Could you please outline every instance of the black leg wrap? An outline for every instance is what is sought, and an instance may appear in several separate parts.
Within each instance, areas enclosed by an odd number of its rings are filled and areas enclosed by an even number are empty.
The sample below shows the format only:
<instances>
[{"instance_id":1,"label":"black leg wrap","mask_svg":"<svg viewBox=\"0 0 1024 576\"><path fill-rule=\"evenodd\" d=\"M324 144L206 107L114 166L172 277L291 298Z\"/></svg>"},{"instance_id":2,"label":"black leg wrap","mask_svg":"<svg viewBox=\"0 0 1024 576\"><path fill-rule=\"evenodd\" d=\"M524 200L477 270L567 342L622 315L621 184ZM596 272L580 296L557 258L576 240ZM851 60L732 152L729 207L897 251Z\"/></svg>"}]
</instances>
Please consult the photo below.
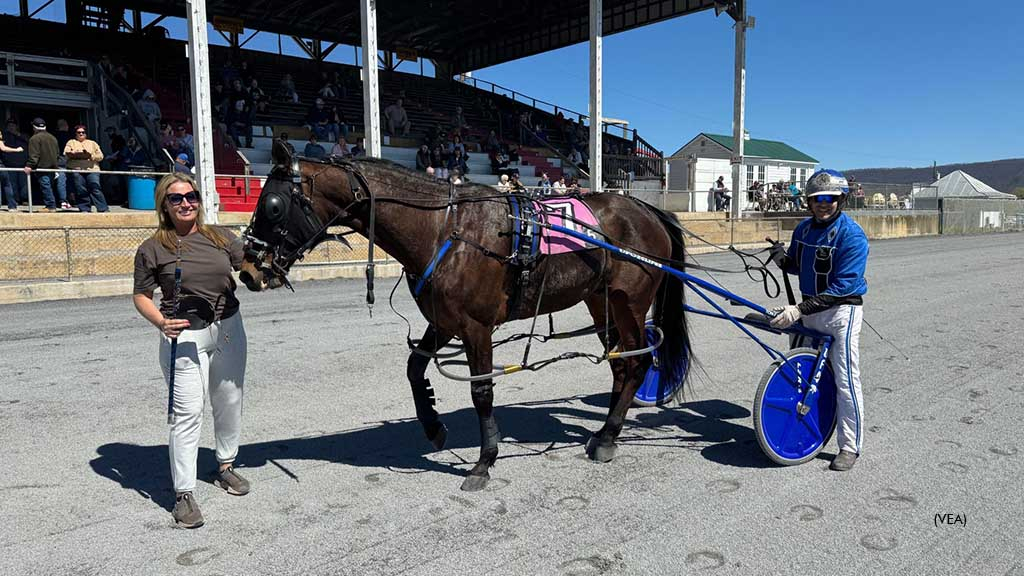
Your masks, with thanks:
<instances>
[{"instance_id":1,"label":"black leg wrap","mask_svg":"<svg viewBox=\"0 0 1024 576\"><path fill-rule=\"evenodd\" d=\"M421 380L410 381L417 417L423 427L426 436L434 445L436 449L442 448L446 437L446 431L444 426L440 421L435 408L435 398L434 391L428 379L419 379Z\"/></svg>"}]
</instances>

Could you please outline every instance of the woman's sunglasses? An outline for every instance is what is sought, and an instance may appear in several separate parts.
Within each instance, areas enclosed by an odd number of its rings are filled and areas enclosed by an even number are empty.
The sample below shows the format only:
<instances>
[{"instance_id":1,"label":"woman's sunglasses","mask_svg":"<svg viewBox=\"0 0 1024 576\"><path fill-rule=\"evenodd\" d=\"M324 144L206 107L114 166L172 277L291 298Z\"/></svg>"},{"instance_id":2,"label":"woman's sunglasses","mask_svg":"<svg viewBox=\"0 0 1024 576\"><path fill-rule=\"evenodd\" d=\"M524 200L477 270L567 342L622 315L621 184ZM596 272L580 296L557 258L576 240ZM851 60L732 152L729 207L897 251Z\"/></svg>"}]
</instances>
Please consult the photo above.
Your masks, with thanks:
<instances>
[{"instance_id":1,"label":"woman's sunglasses","mask_svg":"<svg viewBox=\"0 0 1024 576\"><path fill-rule=\"evenodd\" d=\"M168 202L173 206L177 206L181 205L183 201L188 201L189 204L198 204L200 201L200 197L197 191L192 191L185 194L173 193L167 195Z\"/></svg>"},{"instance_id":2,"label":"woman's sunglasses","mask_svg":"<svg viewBox=\"0 0 1024 576\"><path fill-rule=\"evenodd\" d=\"M830 195L818 195L811 198L812 202L827 203L831 203L835 201L837 197Z\"/></svg>"}]
</instances>

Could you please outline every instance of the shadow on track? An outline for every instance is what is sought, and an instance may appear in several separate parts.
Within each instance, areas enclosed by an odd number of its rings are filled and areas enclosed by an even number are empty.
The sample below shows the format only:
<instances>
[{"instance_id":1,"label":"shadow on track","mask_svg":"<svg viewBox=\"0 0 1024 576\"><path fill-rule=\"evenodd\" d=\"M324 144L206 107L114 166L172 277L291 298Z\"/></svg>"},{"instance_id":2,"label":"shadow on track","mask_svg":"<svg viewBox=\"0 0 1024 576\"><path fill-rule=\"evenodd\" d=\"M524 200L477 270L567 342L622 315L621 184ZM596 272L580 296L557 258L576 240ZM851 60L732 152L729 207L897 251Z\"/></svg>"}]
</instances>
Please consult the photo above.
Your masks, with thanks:
<instances>
[{"instance_id":1,"label":"shadow on track","mask_svg":"<svg viewBox=\"0 0 1024 576\"><path fill-rule=\"evenodd\" d=\"M478 445L477 418L473 408L464 408L441 416L450 430L445 451L434 452L415 419L374 422L359 428L241 445L236 463L241 469L273 465L295 480L302 481L283 461L309 460L365 467L398 469L402 471L433 472L465 476L472 463L456 455L457 462L436 461L427 455L474 448ZM653 445L678 449L692 449L691 442L714 443L702 449L701 454L709 460L730 466L763 467L772 465L760 452L752 431L747 427L728 421L749 417L749 410L719 399L686 403L654 412L638 412L628 426L657 429L655 438L626 434L622 439L624 445L648 446ZM606 394L591 395L505 405L494 408L503 437L518 445L536 443L549 445L548 449L528 454L504 454L498 460L527 456L538 457L558 443L581 447L603 420L602 413L580 408L579 404L603 408L607 401ZM97 447L97 457L89 462L94 471L170 511L175 503L167 462L168 454L166 444L148 446L114 442ZM217 465L213 449L200 448L198 458L200 480L209 482Z\"/></svg>"}]
</instances>

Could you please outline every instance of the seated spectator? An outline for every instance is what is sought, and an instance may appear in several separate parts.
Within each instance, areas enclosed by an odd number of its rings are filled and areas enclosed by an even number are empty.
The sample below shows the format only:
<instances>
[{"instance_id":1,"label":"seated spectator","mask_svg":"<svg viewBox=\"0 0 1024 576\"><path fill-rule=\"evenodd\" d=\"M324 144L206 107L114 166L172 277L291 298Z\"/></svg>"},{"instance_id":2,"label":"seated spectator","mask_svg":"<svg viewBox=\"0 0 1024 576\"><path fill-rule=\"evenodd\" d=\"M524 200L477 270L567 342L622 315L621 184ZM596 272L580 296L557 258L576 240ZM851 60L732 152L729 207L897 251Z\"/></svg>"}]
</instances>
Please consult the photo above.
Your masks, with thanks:
<instances>
[{"instance_id":1,"label":"seated spectator","mask_svg":"<svg viewBox=\"0 0 1024 576\"><path fill-rule=\"evenodd\" d=\"M317 93L320 98L325 98L334 99L338 97L337 93L326 72L321 72L320 87Z\"/></svg>"},{"instance_id":2,"label":"seated spectator","mask_svg":"<svg viewBox=\"0 0 1024 576\"><path fill-rule=\"evenodd\" d=\"M228 132L237 147L242 147L242 137L245 137L245 147L252 148L252 123L253 113L252 104L246 92L242 90L240 80L233 81L238 89L232 90L230 103L227 114L226 121Z\"/></svg>"},{"instance_id":3,"label":"seated spectator","mask_svg":"<svg viewBox=\"0 0 1024 576\"><path fill-rule=\"evenodd\" d=\"M355 145L351 148L352 157L357 158L366 156L366 150L364 144L364 140L361 136Z\"/></svg>"},{"instance_id":4,"label":"seated spectator","mask_svg":"<svg viewBox=\"0 0 1024 576\"><path fill-rule=\"evenodd\" d=\"M569 182L568 186L566 188L566 193L571 194L576 194L581 192L581 187L580 189L579 181L577 177L572 177Z\"/></svg>"},{"instance_id":5,"label":"seated spectator","mask_svg":"<svg viewBox=\"0 0 1024 576\"><path fill-rule=\"evenodd\" d=\"M306 127L321 139L332 141L337 139L339 131L337 124L335 123L332 111L326 107L323 98L317 98L313 107L309 110L306 120Z\"/></svg>"},{"instance_id":6,"label":"seated spectator","mask_svg":"<svg viewBox=\"0 0 1024 576\"><path fill-rule=\"evenodd\" d=\"M508 168L509 164L508 156L503 153L500 148L495 148L489 153L489 157L493 174L500 174Z\"/></svg>"},{"instance_id":7,"label":"seated spectator","mask_svg":"<svg viewBox=\"0 0 1024 576\"><path fill-rule=\"evenodd\" d=\"M416 169L419 171L426 171L426 169L431 167L431 155L429 149L426 144L423 144L417 152L416 157Z\"/></svg>"},{"instance_id":8,"label":"seated spectator","mask_svg":"<svg viewBox=\"0 0 1024 576\"><path fill-rule=\"evenodd\" d=\"M451 118L451 127L452 133L461 135L463 130L468 130L469 126L466 121L461 106L456 106L455 112Z\"/></svg>"},{"instance_id":9,"label":"seated spectator","mask_svg":"<svg viewBox=\"0 0 1024 576\"><path fill-rule=\"evenodd\" d=\"M411 124L408 118L407 113L403 107L403 99L397 99L394 103L388 106L384 111L385 127L388 133L392 136L397 136L400 130L402 136L408 136L409 131Z\"/></svg>"},{"instance_id":10,"label":"seated spectator","mask_svg":"<svg viewBox=\"0 0 1024 576\"><path fill-rule=\"evenodd\" d=\"M158 134L159 142L161 148L169 149L174 147L174 132L169 123L164 122L159 125L159 130Z\"/></svg>"},{"instance_id":11,"label":"seated spectator","mask_svg":"<svg viewBox=\"0 0 1024 576\"><path fill-rule=\"evenodd\" d=\"M501 192L508 193L510 190L510 183L509 185L510 178L508 174L501 174L497 188Z\"/></svg>"},{"instance_id":12,"label":"seated spectator","mask_svg":"<svg viewBox=\"0 0 1024 576\"><path fill-rule=\"evenodd\" d=\"M308 141L305 146L303 155L308 158L317 159L321 159L326 156L326 152L322 145L319 144L317 136L315 133L311 133Z\"/></svg>"},{"instance_id":13,"label":"seated spectator","mask_svg":"<svg viewBox=\"0 0 1024 576\"><path fill-rule=\"evenodd\" d=\"M528 192L526 188L520 180L520 176L518 170L512 172L509 176L509 185L511 193L526 193Z\"/></svg>"},{"instance_id":14,"label":"seated spectator","mask_svg":"<svg viewBox=\"0 0 1024 576\"><path fill-rule=\"evenodd\" d=\"M582 169L586 168L581 152L577 149L573 149L569 155L569 159L572 164L576 167Z\"/></svg>"},{"instance_id":15,"label":"seated spectator","mask_svg":"<svg viewBox=\"0 0 1024 576\"><path fill-rule=\"evenodd\" d=\"M344 114L343 110L336 106L332 106L331 109L332 120L338 128L339 134L346 139L350 131L350 124Z\"/></svg>"},{"instance_id":16,"label":"seated spectator","mask_svg":"<svg viewBox=\"0 0 1024 576\"><path fill-rule=\"evenodd\" d=\"M339 98L344 99L348 99L348 88L347 83L338 70L334 70L332 75L331 82L336 91Z\"/></svg>"},{"instance_id":17,"label":"seated spectator","mask_svg":"<svg viewBox=\"0 0 1024 576\"><path fill-rule=\"evenodd\" d=\"M259 87L257 78L251 78L247 89L250 100L251 100L256 111L262 113L266 112L269 102L268 98L263 90Z\"/></svg>"},{"instance_id":18,"label":"seated spectator","mask_svg":"<svg viewBox=\"0 0 1024 576\"><path fill-rule=\"evenodd\" d=\"M291 155L295 154L294 146L290 143L289 138L289 134L282 131L279 135L279 139L281 142L288 150Z\"/></svg>"},{"instance_id":19,"label":"seated spectator","mask_svg":"<svg viewBox=\"0 0 1024 576\"><path fill-rule=\"evenodd\" d=\"M462 153L462 149L456 148L453 154L449 158L447 167L449 171L458 170L460 175L470 173L466 162L466 158Z\"/></svg>"},{"instance_id":20,"label":"seated spectator","mask_svg":"<svg viewBox=\"0 0 1024 576\"><path fill-rule=\"evenodd\" d=\"M789 184L788 191L790 195L790 199L794 210L802 210L802 203L801 192L795 182Z\"/></svg>"},{"instance_id":21,"label":"seated spectator","mask_svg":"<svg viewBox=\"0 0 1024 576\"><path fill-rule=\"evenodd\" d=\"M126 145L118 155L117 162L117 170L124 170L130 167L145 166L149 164L147 155L134 136L129 136L126 141Z\"/></svg>"},{"instance_id":22,"label":"seated spectator","mask_svg":"<svg viewBox=\"0 0 1024 576\"><path fill-rule=\"evenodd\" d=\"M507 156L510 164L518 164L522 161L519 153L519 148L514 145L509 148Z\"/></svg>"},{"instance_id":23,"label":"seated spectator","mask_svg":"<svg viewBox=\"0 0 1024 576\"><path fill-rule=\"evenodd\" d=\"M179 123L175 128L175 132L174 136L178 143L179 150L189 156L190 163L193 162L194 156L194 139L192 134L187 133L185 125Z\"/></svg>"},{"instance_id":24,"label":"seated spectator","mask_svg":"<svg viewBox=\"0 0 1024 576\"><path fill-rule=\"evenodd\" d=\"M175 159L175 163L172 171L187 174L191 174L195 171L189 166L189 159L187 155L181 152Z\"/></svg>"},{"instance_id":25,"label":"seated spectator","mask_svg":"<svg viewBox=\"0 0 1024 576\"><path fill-rule=\"evenodd\" d=\"M287 72L283 77L280 83L277 96L284 101L295 104L299 103L299 99L292 76Z\"/></svg>"},{"instance_id":26,"label":"seated spectator","mask_svg":"<svg viewBox=\"0 0 1024 576\"><path fill-rule=\"evenodd\" d=\"M155 93L150 89L147 89L143 94L142 100L139 104L140 111L155 125L159 123L162 117L161 109L159 105L156 101Z\"/></svg>"},{"instance_id":27,"label":"seated spectator","mask_svg":"<svg viewBox=\"0 0 1024 576\"><path fill-rule=\"evenodd\" d=\"M496 151L502 146L494 130L490 130L487 139L485 143L485 147L488 152Z\"/></svg>"},{"instance_id":28,"label":"seated spectator","mask_svg":"<svg viewBox=\"0 0 1024 576\"><path fill-rule=\"evenodd\" d=\"M544 143L547 143L548 139L544 126L541 124L537 124L535 127L534 132L538 140Z\"/></svg>"},{"instance_id":29,"label":"seated spectator","mask_svg":"<svg viewBox=\"0 0 1024 576\"><path fill-rule=\"evenodd\" d=\"M214 123L223 125L227 110L228 102L228 94L222 82L219 81L214 84L211 94L211 103L213 115Z\"/></svg>"},{"instance_id":30,"label":"seated spectator","mask_svg":"<svg viewBox=\"0 0 1024 576\"><path fill-rule=\"evenodd\" d=\"M347 142L344 136L339 135L336 143L331 147L330 156L342 158L346 158L351 156L351 153L348 147Z\"/></svg>"},{"instance_id":31,"label":"seated spectator","mask_svg":"<svg viewBox=\"0 0 1024 576\"><path fill-rule=\"evenodd\" d=\"M455 150L460 150L463 156L467 156L468 158L468 153L464 144L461 137L457 133L453 137L452 141L448 143L447 148L449 155L454 154Z\"/></svg>"},{"instance_id":32,"label":"seated spectator","mask_svg":"<svg viewBox=\"0 0 1024 576\"><path fill-rule=\"evenodd\" d=\"M238 70L234 65L230 59L228 59L221 71L221 81L227 86L231 86L234 80L238 79L242 80Z\"/></svg>"},{"instance_id":33,"label":"seated spectator","mask_svg":"<svg viewBox=\"0 0 1024 576\"><path fill-rule=\"evenodd\" d=\"M567 187L566 186L565 178L566 177L562 176L552 184L552 194L561 194L565 193Z\"/></svg>"}]
</instances>

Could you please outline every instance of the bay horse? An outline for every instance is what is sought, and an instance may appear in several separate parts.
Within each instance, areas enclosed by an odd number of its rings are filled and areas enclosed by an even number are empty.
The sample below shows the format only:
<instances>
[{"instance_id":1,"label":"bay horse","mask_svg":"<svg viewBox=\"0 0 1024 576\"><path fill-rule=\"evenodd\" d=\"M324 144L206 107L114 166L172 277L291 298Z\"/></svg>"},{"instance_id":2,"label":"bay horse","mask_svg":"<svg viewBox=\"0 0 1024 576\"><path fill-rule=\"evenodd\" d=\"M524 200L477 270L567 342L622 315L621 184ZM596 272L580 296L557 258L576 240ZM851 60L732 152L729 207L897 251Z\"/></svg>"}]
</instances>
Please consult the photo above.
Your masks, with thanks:
<instances>
[{"instance_id":1,"label":"bay horse","mask_svg":"<svg viewBox=\"0 0 1024 576\"><path fill-rule=\"evenodd\" d=\"M416 412L427 438L437 450L443 447L448 433L435 408L432 385L425 376L431 355L457 337L464 347L471 375L485 377L470 383L471 398L479 420L481 442L479 458L460 487L468 492L484 489L490 477L488 471L498 456L499 433L493 407L492 354L492 332L501 323L567 309L582 301L587 306L605 350L634 351L645 347L645 318L654 303L653 322L665 335L658 352L666 375L689 355L690 343L684 312L683 284L658 269L611 256L609 252L597 248L538 257L528 275L510 262L512 243L509 195L487 186L468 184L455 187L385 160L367 159L315 161L293 158L288 149L275 140L272 153L274 165L245 236L246 256L239 278L253 292L286 284L289 267L308 250L327 238L327 227L344 225L374 241L405 268L417 306L429 324L407 362L407 375L412 389ZM607 241L654 260L681 262L684 255L682 231L675 216L629 197L615 194L590 194L579 198L591 208ZM652 361L650 353L609 361L614 379L606 422L586 444L586 452L593 461L610 462L629 407ZM443 259L434 259L445 239L454 239ZM372 267L368 266L368 302L372 297Z\"/></svg>"}]
</instances>

